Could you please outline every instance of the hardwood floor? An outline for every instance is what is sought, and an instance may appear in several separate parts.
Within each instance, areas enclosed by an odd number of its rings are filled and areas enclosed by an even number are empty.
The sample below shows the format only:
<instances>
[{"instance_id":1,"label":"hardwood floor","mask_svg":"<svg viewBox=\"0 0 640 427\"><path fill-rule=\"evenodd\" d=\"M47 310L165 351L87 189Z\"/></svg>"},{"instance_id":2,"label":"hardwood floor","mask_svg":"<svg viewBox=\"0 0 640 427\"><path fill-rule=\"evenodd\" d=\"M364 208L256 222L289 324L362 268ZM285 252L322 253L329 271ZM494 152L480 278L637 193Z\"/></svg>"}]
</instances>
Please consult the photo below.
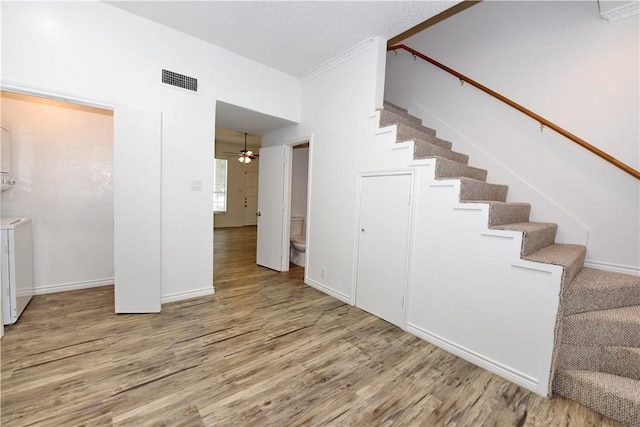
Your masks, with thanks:
<instances>
[{"instance_id":1,"label":"hardwood floor","mask_svg":"<svg viewBox=\"0 0 640 427\"><path fill-rule=\"evenodd\" d=\"M274 274L272 270L256 265L256 226L247 226L249 227L229 228L219 228L215 229L214 242L214 283L217 289L220 284L241 279L256 278ZM294 265L291 265L297 269L291 274L301 274L303 270Z\"/></svg>"},{"instance_id":2,"label":"hardwood floor","mask_svg":"<svg viewBox=\"0 0 640 427\"><path fill-rule=\"evenodd\" d=\"M17 324L7 328L2 343L1 421L3 426L145 426L150 425L185 426L392 425L405 426L619 426L581 405L564 399L546 400L444 351L354 307L342 303L302 283L302 268L296 267L286 274L255 266L255 227L239 229L215 230L215 295L166 304L161 313L144 315L114 315L113 310L113 289L106 287L34 297Z\"/></svg>"}]
</instances>

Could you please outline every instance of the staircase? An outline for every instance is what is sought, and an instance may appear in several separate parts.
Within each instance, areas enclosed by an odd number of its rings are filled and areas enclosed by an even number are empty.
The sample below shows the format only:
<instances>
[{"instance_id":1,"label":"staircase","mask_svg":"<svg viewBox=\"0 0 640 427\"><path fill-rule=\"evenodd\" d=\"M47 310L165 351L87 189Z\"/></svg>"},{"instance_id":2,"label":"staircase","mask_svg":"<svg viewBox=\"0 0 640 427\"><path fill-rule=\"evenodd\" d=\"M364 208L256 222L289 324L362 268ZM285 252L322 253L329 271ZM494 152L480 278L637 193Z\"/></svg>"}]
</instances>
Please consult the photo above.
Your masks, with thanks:
<instances>
[{"instance_id":1,"label":"staircase","mask_svg":"<svg viewBox=\"0 0 640 427\"><path fill-rule=\"evenodd\" d=\"M557 224L529 221L530 204L506 202L508 186L486 183L487 171L469 166L467 155L452 151L452 144L437 137L435 131L422 125L421 119L408 114L407 110L386 102L380 113L380 127L397 125L397 142L414 140L414 159L436 158L435 174L437 179L460 179L460 202L481 202L489 204L489 228L522 232L520 259L562 266L561 300L556 328L556 341L554 345L554 366L550 366L553 393L579 402L613 419L633 427L640 427L640 277L631 276L583 267L586 249L583 245L555 244Z\"/></svg>"}]
</instances>

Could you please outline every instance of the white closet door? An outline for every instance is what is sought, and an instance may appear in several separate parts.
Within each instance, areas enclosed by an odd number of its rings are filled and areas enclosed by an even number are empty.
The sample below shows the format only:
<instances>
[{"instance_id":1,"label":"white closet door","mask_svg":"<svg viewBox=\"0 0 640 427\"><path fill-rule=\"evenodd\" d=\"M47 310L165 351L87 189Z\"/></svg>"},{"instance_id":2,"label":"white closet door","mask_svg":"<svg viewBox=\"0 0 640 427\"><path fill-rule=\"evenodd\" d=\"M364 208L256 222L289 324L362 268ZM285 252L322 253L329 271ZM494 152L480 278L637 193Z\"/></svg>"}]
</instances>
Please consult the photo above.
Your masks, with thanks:
<instances>
[{"instance_id":1,"label":"white closet door","mask_svg":"<svg viewBox=\"0 0 640 427\"><path fill-rule=\"evenodd\" d=\"M356 306L402 328L407 275L411 203L412 174L387 175L363 176L360 183L360 204L356 291Z\"/></svg>"},{"instance_id":2,"label":"white closet door","mask_svg":"<svg viewBox=\"0 0 640 427\"><path fill-rule=\"evenodd\" d=\"M159 312L161 308L161 163L162 143L161 112L123 110L114 110L113 186L114 190L114 247L115 313L140 313Z\"/></svg>"}]
</instances>

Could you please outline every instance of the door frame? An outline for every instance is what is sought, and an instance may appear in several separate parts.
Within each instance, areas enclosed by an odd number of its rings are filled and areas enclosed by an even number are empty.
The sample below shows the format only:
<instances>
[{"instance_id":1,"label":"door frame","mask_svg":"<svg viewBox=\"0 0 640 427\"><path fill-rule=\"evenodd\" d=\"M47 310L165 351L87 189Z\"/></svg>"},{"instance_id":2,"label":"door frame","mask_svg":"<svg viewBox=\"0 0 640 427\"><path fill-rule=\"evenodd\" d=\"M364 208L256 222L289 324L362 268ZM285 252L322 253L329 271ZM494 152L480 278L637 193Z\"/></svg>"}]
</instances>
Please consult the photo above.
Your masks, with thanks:
<instances>
[{"instance_id":1,"label":"door frame","mask_svg":"<svg viewBox=\"0 0 640 427\"><path fill-rule=\"evenodd\" d=\"M283 230L282 243L283 253L288 254L283 259L283 271L289 271L290 234L291 210L292 177L293 155L293 147L298 145L309 144L309 153L307 177L307 201L305 221L305 238L306 240L305 257L307 264L310 257L310 248L309 231L311 227L311 212L310 205L312 187L313 141L314 137L312 133L294 139L285 141L285 170L284 183L285 187L284 191ZM308 269L305 265L304 274L304 281L307 282L308 278Z\"/></svg>"},{"instance_id":2,"label":"door frame","mask_svg":"<svg viewBox=\"0 0 640 427\"><path fill-rule=\"evenodd\" d=\"M110 101L92 99L69 94L55 90L51 90L46 88L27 85L21 83L4 80L0 82L0 89L4 91L10 92L69 103L99 108L112 111L114 114L114 122L115 120L115 111L119 109L125 110L129 110L126 104L121 104L116 102ZM162 270L160 272L160 292L162 292ZM114 248L116 245L116 234L114 228ZM162 221L162 207L160 207L160 221ZM159 230L160 234L160 243L162 240L162 230ZM114 206L116 196L114 186ZM162 293L161 295L160 306L162 305ZM115 268L115 257L114 259L114 270ZM162 252L162 242L160 249ZM115 279L115 269L114 271L114 281ZM115 220L115 211L114 213L114 222ZM115 302L114 304L114 312L115 310Z\"/></svg>"},{"instance_id":3,"label":"door frame","mask_svg":"<svg viewBox=\"0 0 640 427\"><path fill-rule=\"evenodd\" d=\"M362 186L362 178L375 177L409 175L411 179L410 192L410 199L408 225L407 254L405 269L406 273L404 287L404 296L401 325L402 329L406 330L407 315L410 286L411 271L412 259L413 237L415 230L415 210L417 205L416 176L414 169L392 169L386 170L361 172L358 174L356 216L356 226L354 231L356 238L354 247L353 262L354 267L353 272L351 292L352 297L350 305L357 306L356 298L357 294L358 260L360 241L359 224L361 212Z\"/></svg>"}]
</instances>

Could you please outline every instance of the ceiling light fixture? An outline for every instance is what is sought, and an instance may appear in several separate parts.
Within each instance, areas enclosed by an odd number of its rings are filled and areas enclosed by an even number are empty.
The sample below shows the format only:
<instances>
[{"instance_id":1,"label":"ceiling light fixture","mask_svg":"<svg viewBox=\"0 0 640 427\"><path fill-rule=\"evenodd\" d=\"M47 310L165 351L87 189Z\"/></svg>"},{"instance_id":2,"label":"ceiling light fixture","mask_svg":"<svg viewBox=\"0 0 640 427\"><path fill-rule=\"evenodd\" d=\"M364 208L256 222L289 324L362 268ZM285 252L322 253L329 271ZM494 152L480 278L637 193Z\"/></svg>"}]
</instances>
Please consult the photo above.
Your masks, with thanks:
<instances>
[{"instance_id":1,"label":"ceiling light fixture","mask_svg":"<svg viewBox=\"0 0 640 427\"><path fill-rule=\"evenodd\" d=\"M240 151L240 156L238 159L241 163L246 164L250 163L254 158L255 160L255 156L252 151L248 150L247 149L247 133L245 133L244 136L245 137L244 144L244 149Z\"/></svg>"}]
</instances>

